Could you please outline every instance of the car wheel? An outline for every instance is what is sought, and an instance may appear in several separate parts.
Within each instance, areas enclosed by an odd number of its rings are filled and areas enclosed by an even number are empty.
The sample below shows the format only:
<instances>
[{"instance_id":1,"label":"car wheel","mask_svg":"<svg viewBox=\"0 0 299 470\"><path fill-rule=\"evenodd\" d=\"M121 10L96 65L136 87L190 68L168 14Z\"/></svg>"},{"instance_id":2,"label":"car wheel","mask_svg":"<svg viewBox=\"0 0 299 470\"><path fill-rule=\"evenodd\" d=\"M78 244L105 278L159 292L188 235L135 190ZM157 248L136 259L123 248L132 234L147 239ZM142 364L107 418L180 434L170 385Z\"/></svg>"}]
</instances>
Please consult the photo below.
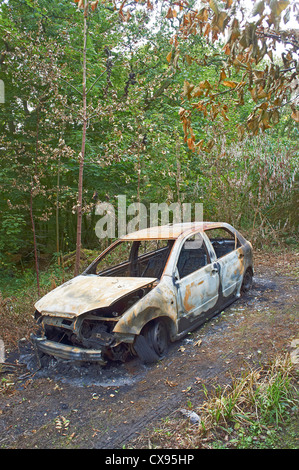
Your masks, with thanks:
<instances>
[{"instance_id":1,"label":"car wheel","mask_svg":"<svg viewBox=\"0 0 299 470\"><path fill-rule=\"evenodd\" d=\"M147 330L145 336L151 348L153 348L159 357L163 357L166 353L168 349L168 334L165 322L161 320L156 320Z\"/></svg>"},{"instance_id":2,"label":"car wheel","mask_svg":"<svg viewBox=\"0 0 299 470\"><path fill-rule=\"evenodd\" d=\"M134 348L142 362L146 363L150 363L158 361L160 359L167 353L169 340L168 339L168 334L166 324L161 320L154 320L147 325L141 333L136 339L134 344Z\"/></svg>"},{"instance_id":3,"label":"car wheel","mask_svg":"<svg viewBox=\"0 0 299 470\"><path fill-rule=\"evenodd\" d=\"M241 292L247 292L251 289L252 285L252 282L253 278L251 270L248 269L245 273L243 279L242 286L241 290L243 291Z\"/></svg>"}]
</instances>

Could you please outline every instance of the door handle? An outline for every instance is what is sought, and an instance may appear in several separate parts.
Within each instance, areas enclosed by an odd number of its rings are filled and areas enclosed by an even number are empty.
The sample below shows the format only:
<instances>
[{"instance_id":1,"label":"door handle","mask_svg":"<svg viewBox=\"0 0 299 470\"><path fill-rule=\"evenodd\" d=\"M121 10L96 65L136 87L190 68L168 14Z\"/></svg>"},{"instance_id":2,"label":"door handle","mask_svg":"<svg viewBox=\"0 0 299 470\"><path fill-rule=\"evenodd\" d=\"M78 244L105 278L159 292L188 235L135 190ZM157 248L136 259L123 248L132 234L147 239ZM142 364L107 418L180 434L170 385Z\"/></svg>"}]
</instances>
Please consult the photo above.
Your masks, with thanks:
<instances>
[{"instance_id":1,"label":"door handle","mask_svg":"<svg viewBox=\"0 0 299 470\"><path fill-rule=\"evenodd\" d=\"M218 269L219 268L213 267L211 271L213 275L214 274L219 272Z\"/></svg>"}]
</instances>

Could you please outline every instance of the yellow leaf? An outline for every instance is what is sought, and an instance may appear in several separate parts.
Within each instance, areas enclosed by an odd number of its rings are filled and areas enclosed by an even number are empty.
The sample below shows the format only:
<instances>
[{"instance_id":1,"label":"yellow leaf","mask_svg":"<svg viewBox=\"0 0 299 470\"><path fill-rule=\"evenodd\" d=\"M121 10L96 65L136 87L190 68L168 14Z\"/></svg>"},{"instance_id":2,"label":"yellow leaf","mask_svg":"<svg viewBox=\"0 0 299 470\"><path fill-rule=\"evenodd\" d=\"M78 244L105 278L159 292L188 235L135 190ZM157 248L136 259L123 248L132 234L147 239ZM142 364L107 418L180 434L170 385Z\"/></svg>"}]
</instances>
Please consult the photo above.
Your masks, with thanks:
<instances>
[{"instance_id":1,"label":"yellow leaf","mask_svg":"<svg viewBox=\"0 0 299 470\"><path fill-rule=\"evenodd\" d=\"M230 46L227 44L226 44L223 49L225 54L228 55L230 55L231 51Z\"/></svg>"},{"instance_id":2,"label":"yellow leaf","mask_svg":"<svg viewBox=\"0 0 299 470\"><path fill-rule=\"evenodd\" d=\"M200 87L195 87L195 88L192 94L193 97L198 97L202 96L203 92L204 93Z\"/></svg>"},{"instance_id":3,"label":"yellow leaf","mask_svg":"<svg viewBox=\"0 0 299 470\"><path fill-rule=\"evenodd\" d=\"M166 15L166 18L169 19L173 18L174 17L173 12L173 10L171 8L170 6Z\"/></svg>"},{"instance_id":4,"label":"yellow leaf","mask_svg":"<svg viewBox=\"0 0 299 470\"><path fill-rule=\"evenodd\" d=\"M230 33L229 42L234 42L240 35L239 21L235 18L230 29Z\"/></svg>"},{"instance_id":5,"label":"yellow leaf","mask_svg":"<svg viewBox=\"0 0 299 470\"><path fill-rule=\"evenodd\" d=\"M224 70L225 69L222 69L220 75L220 80L225 80L223 79L227 78L227 76Z\"/></svg>"},{"instance_id":6,"label":"yellow leaf","mask_svg":"<svg viewBox=\"0 0 299 470\"><path fill-rule=\"evenodd\" d=\"M270 103L265 102L263 103L256 108L259 108L263 110L266 110L268 108L269 104Z\"/></svg>"},{"instance_id":7,"label":"yellow leaf","mask_svg":"<svg viewBox=\"0 0 299 470\"><path fill-rule=\"evenodd\" d=\"M267 96L267 92L261 87L259 87L257 94L257 98L259 99L266 98Z\"/></svg>"},{"instance_id":8,"label":"yellow leaf","mask_svg":"<svg viewBox=\"0 0 299 470\"><path fill-rule=\"evenodd\" d=\"M278 123L280 118L278 110L274 110L271 116L272 121L275 125L276 124Z\"/></svg>"},{"instance_id":9,"label":"yellow leaf","mask_svg":"<svg viewBox=\"0 0 299 470\"><path fill-rule=\"evenodd\" d=\"M265 7L264 0L262 0L258 2L254 5L254 7L252 11L252 16L256 16L257 14L262 15L263 12Z\"/></svg>"},{"instance_id":10,"label":"yellow leaf","mask_svg":"<svg viewBox=\"0 0 299 470\"><path fill-rule=\"evenodd\" d=\"M170 51L167 56L166 58L169 63L170 63L172 55L172 51Z\"/></svg>"},{"instance_id":11,"label":"yellow leaf","mask_svg":"<svg viewBox=\"0 0 299 470\"><path fill-rule=\"evenodd\" d=\"M235 88L238 84L238 83L231 81L223 81L223 83L222 81L223 85L231 88Z\"/></svg>"},{"instance_id":12,"label":"yellow leaf","mask_svg":"<svg viewBox=\"0 0 299 470\"><path fill-rule=\"evenodd\" d=\"M220 14L219 13L219 12L218 6L215 0L209 0L209 4L211 8L215 14L216 15Z\"/></svg>"},{"instance_id":13,"label":"yellow leaf","mask_svg":"<svg viewBox=\"0 0 299 470\"><path fill-rule=\"evenodd\" d=\"M203 81L199 83L199 87L202 89L205 89L210 90L212 88L211 85L208 81L209 80L204 80L206 81Z\"/></svg>"},{"instance_id":14,"label":"yellow leaf","mask_svg":"<svg viewBox=\"0 0 299 470\"><path fill-rule=\"evenodd\" d=\"M153 10L153 4L149 1L151 0L148 0L147 3L147 7L149 10Z\"/></svg>"},{"instance_id":15,"label":"yellow leaf","mask_svg":"<svg viewBox=\"0 0 299 470\"><path fill-rule=\"evenodd\" d=\"M204 140L203 139L201 140L196 144L195 144L198 150L202 150L201 149L204 143Z\"/></svg>"},{"instance_id":16,"label":"yellow leaf","mask_svg":"<svg viewBox=\"0 0 299 470\"><path fill-rule=\"evenodd\" d=\"M229 120L226 114L225 113L225 112L222 108L221 110L221 114L226 121L230 121Z\"/></svg>"},{"instance_id":17,"label":"yellow leaf","mask_svg":"<svg viewBox=\"0 0 299 470\"><path fill-rule=\"evenodd\" d=\"M223 11L219 14L217 21L217 25L222 32L223 32L227 23L228 19L229 19L227 14Z\"/></svg>"},{"instance_id":18,"label":"yellow leaf","mask_svg":"<svg viewBox=\"0 0 299 470\"><path fill-rule=\"evenodd\" d=\"M211 30L211 26L210 23L206 23L206 25L203 31L203 35L206 36L208 36Z\"/></svg>"},{"instance_id":19,"label":"yellow leaf","mask_svg":"<svg viewBox=\"0 0 299 470\"><path fill-rule=\"evenodd\" d=\"M258 98L257 95L257 91L256 87L250 90L250 91L252 98L256 103Z\"/></svg>"},{"instance_id":20,"label":"yellow leaf","mask_svg":"<svg viewBox=\"0 0 299 470\"><path fill-rule=\"evenodd\" d=\"M187 64L190 65L192 64L193 59L190 55L186 54L185 57Z\"/></svg>"},{"instance_id":21,"label":"yellow leaf","mask_svg":"<svg viewBox=\"0 0 299 470\"><path fill-rule=\"evenodd\" d=\"M261 126L263 126L265 128L269 128L271 127L269 123L269 115L268 111L263 111L261 115L260 122L261 120Z\"/></svg>"},{"instance_id":22,"label":"yellow leaf","mask_svg":"<svg viewBox=\"0 0 299 470\"><path fill-rule=\"evenodd\" d=\"M100 0L96 0L96 1L91 2L91 8L93 12L97 7L99 2L99 1Z\"/></svg>"},{"instance_id":23,"label":"yellow leaf","mask_svg":"<svg viewBox=\"0 0 299 470\"><path fill-rule=\"evenodd\" d=\"M292 119L293 119L297 122L299 122L299 112L298 110L294 110L291 115Z\"/></svg>"},{"instance_id":24,"label":"yellow leaf","mask_svg":"<svg viewBox=\"0 0 299 470\"><path fill-rule=\"evenodd\" d=\"M211 150L214 146L215 145L215 141L212 139L207 143L206 150L207 152L211 151Z\"/></svg>"},{"instance_id":25,"label":"yellow leaf","mask_svg":"<svg viewBox=\"0 0 299 470\"><path fill-rule=\"evenodd\" d=\"M193 151L195 150L194 142L194 138L190 137L190 139L189 137L187 141L188 147L189 149Z\"/></svg>"},{"instance_id":26,"label":"yellow leaf","mask_svg":"<svg viewBox=\"0 0 299 470\"><path fill-rule=\"evenodd\" d=\"M237 129L238 137L241 141L242 140L245 132L244 126L240 125L238 125Z\"/></svg>"},{"instance_id":27,"label":"yellow leaf","mask_svg":"<svg viewBox=\"0 0 299 470\"><path fill-rule=\"evenodd\" d=\"M190 100L191 96L191 92L193 91L194 87L195 86L189 83L189 82L185 80L183 89L184 95L185 97L186 95L189 100Z\"/></svg>"},{"instance_id":28,"label":"yellow leaf","mask_svg":"<svg viewBox=\"0 0 299 470\"><path fill-rule=\"evenodd\" d=\"M281 14L281 13L289 4L290 3L289 0L279 0L281 1L274 2L273 8L272 12L278 16Z\"/></svg>"}]
</instances>

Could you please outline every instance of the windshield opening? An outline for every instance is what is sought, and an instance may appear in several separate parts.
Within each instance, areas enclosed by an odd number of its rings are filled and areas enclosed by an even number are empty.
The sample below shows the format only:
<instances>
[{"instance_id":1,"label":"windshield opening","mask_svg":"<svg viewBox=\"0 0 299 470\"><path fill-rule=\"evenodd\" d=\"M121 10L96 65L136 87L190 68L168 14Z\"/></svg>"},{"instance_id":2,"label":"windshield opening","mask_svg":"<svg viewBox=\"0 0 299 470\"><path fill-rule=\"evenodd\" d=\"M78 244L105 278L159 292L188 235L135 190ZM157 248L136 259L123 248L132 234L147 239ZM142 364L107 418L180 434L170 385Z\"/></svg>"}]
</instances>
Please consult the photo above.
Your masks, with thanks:
<instances>
[{"instance_id":1,"label":"windshield opening","mask_svg":"<svg viewBox=\"0 0 299 470\"><path fill-rule=\"evenodd\" d=\"M175 240L168 240L154 239L156 240L120 241L114 245L93 264L87 272L88 274L92 273L100 276L131 277L142 277L159 279L163 272L170 252Z\"/></svg>"}]
</instances>

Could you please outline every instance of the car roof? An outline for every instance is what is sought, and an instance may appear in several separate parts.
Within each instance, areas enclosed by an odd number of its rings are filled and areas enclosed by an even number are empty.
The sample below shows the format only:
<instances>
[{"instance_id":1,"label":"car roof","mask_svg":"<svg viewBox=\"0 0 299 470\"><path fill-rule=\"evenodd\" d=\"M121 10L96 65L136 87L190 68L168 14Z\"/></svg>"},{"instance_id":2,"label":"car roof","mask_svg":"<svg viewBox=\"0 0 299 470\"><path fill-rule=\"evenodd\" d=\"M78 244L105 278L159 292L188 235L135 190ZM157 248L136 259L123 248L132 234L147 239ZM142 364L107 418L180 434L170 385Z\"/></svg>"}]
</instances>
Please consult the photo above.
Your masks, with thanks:
<instances>
[{"instance_id":1,"label":"car roof","mask_svg":"<svg viewBox=\"0 0 299 470\"><path fill-rule=\"evenodd\" d=\"M180 235L185 234L196 231L202 231L213 228L218 228L222 227L227 228L234 231L233 227L226 223L220 222L191 222L189 223L185 223L171 224L160 226L151 227L134 232L120 237L120 240L129 240L131 241L136 240L171 239L177 239Z\"/></svg>"}]
</instances>

